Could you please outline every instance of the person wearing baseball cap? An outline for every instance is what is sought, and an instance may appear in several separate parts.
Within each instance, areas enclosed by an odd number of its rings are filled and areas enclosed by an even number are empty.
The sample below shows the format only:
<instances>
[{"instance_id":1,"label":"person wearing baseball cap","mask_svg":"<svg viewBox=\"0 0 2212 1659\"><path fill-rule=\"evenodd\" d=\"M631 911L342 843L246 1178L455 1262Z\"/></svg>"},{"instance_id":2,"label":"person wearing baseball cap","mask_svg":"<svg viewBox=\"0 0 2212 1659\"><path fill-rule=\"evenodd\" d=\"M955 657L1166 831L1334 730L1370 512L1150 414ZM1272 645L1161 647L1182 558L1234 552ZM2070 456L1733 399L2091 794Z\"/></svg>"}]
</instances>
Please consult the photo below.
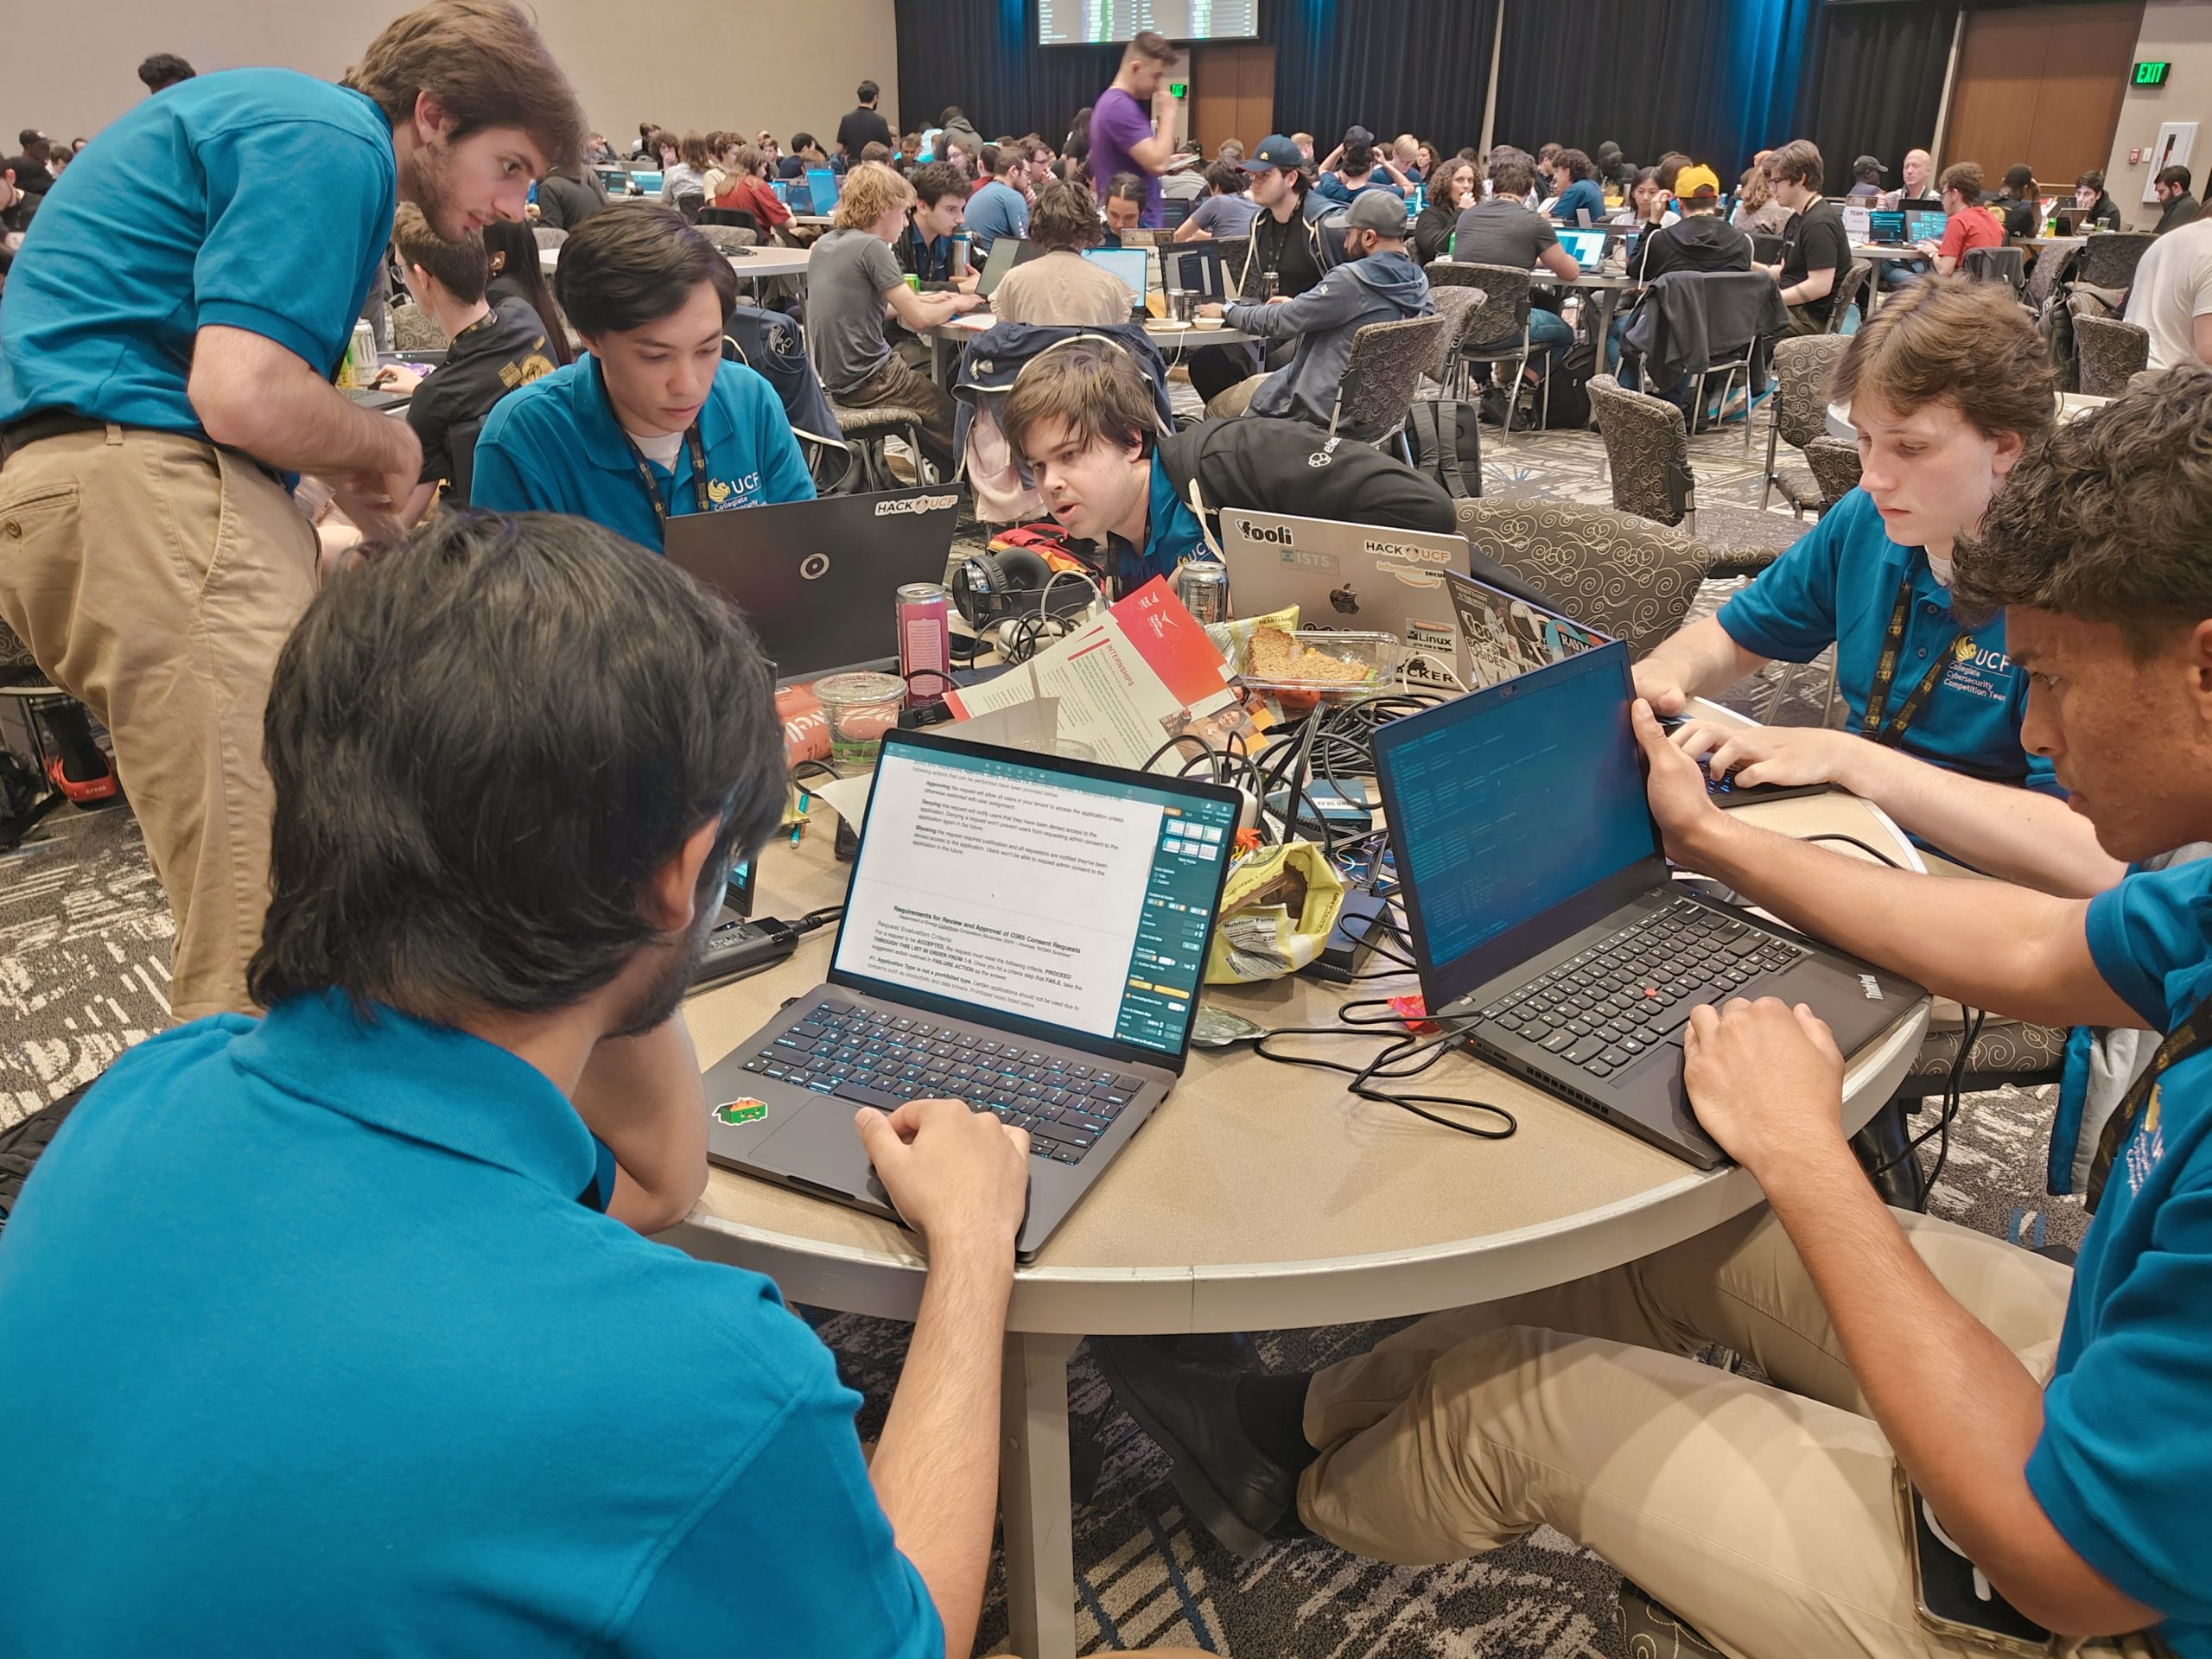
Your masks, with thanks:
<instances>
[{"instance_id":1,"label":"person wearing baseball cap","mask_svg":"<svg viewBox=\"0 0 2212 1659\"><path fill-rule=\"evenodd\" d=\"M1847 193L1848 198L1857 200L1879 197L1885 188L1881 181L1888 170L1885 163L1871 155L1860 155L1853 164L1853 182Z\"/></svg>"},{"instance_id":2,"label":"person wearing baseball cap","mask_svg":"<svg viewBox=\"0 0 2212 1659\"><path fill-rule=\"evenodd\" d=\"M1306 152L1295 137L1273 133L1262 140L1242 165L1251 179L1249 199L1257 209L1250 223L1245 260L1225 273L1230 291L1252 299L1296 298L1312 289L1343 256L1340 240L1324 234L1323 225L1333 210L1332 204L1312 190ZM1202 401L1209 402L1252 376L1253 361L1249 347L1207 346L1189 353L1187 365L1192 385ZM1279 345L1268 355L1267 368L1287 367L1291 353L1288 345Z\"/></svg>"},{"instance_id":3,"label":"person wearing baseball cap","mask_svg":"<svg viewBox=\"0 0 2212 1659\"><path fill-rule=\"evenodd\" d=\"M1229 326L1270 342L1296 342L1290 364L1271 374L1249 378L1211 399L1205 412L1211 418L1251 412L1327 425L1357 330L1364 325L1428 315L1434 309L1427 277L1406 251L1407 225L1403 202L1393 194L1377 191L1362 194L1328 233L1341 226L1345 259L1306 293L1285 302L1203 306L1201 315L1223 315Z\"/></svg>"},{"instance_id":4,"label":"person wearing baseball cap","mask_svg":"<svg viewBox=\"0 0 2212 1659\"><path fill-rule=\"evenodd\" d=\"M1635 246L1630 259L1633 273L1647 283L1670 271L1747 271L1751 268L1753 250L1749 238L1722 218L1718 175L1708 166L1694 163L1681 168L1675 177L1675 200L1681 216L1674 224L1644 232ZM1634 312L1632 307L1618 315L1611 326L1608 362L1618 360L1621 341Z\"/></svg>"}]
</instances>

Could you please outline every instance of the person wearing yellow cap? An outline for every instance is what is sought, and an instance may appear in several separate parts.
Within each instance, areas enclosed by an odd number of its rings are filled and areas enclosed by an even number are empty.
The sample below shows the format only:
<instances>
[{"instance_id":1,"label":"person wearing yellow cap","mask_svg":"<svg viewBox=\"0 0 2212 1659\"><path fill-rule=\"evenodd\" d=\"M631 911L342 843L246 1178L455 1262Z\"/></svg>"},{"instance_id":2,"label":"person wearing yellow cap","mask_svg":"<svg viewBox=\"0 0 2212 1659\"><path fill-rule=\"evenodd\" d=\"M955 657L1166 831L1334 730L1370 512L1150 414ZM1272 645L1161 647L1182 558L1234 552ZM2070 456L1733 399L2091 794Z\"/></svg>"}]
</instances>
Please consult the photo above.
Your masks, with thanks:
<instances>
[{"instance_id":1,"label":"person wearing yellow cap","mask_svg":"<svg viewBox=\"0 0 2212 1659\"><path fill-rule=\"evenodd\" d=\"M1744 271L1751 269L1753 246L1746 235L1726 222L1719 213L1720 197L1718 176L1707 165L1694 164L1681 168L1675 181L1675 198L1681 217L1670 225L1644 230L1630 251L1630 271L1647 283L1672 270ZM1611 332L1608 359L1617 361L1632 308L1616 319Z\"/></svg>"}]
</instances>

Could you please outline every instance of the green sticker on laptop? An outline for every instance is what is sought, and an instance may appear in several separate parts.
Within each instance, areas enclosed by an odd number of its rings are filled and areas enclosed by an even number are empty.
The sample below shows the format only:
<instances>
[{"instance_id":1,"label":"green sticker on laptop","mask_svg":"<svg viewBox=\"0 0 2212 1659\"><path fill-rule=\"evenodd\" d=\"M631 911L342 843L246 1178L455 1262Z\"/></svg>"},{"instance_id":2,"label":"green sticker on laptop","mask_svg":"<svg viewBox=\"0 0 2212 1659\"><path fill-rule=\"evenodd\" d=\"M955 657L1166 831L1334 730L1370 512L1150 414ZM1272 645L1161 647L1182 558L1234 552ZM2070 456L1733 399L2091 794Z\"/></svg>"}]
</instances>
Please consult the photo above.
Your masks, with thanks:
<instances>
[{"instance_id":1,"label":"green sticker on laptop","mask_svg":"<svg viewBox=\"0 0 2212 1659\"><path fill-rule=\"evenodd\" d=\"M733 1125L763 1120L767 1113L766 1104L758 1099L742 1098L724 1104L715 1109L715 1116L723 1122Z\"/></svg>"}]
</instances>

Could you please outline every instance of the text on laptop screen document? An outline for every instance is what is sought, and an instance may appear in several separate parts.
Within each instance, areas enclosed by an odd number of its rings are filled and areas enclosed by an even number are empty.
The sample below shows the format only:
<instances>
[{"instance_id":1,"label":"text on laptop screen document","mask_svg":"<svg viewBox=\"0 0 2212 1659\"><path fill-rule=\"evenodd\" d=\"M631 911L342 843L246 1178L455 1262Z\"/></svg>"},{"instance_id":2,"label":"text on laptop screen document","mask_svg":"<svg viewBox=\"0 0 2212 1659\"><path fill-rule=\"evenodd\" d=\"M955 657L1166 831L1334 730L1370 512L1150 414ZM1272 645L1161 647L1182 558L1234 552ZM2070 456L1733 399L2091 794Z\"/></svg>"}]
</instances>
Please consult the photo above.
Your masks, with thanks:
<instances>
[{"instance_id":1,"label":"text on laptop screen document","mask_svg":"<svg viewBox=\"0 0 2212 1659\"><path fill-rule=\"evenodd\" d=\"M1608 646L1523 676L1491 691L1472 694L1405 722L1404 740L1387 744L1397 801L1392 826L1411 868L1430 960L1442 966L1658 852L1630 723L1624 652Z\"/></svg>"},{"instance_id":2,"label":"text on laptop screen document","mask_svg":"<svg viewBox=\"0 0 2212 1659\"><path fill-rule=\"evenodd\" d=\"M1005 759L887 747L881 757L835 956L837 973L1177 1056L1182 1052L1201 980L1224 860L1232 855L1236 808L1124 780L1090 779Z\"/></svg>"}]
</instances>

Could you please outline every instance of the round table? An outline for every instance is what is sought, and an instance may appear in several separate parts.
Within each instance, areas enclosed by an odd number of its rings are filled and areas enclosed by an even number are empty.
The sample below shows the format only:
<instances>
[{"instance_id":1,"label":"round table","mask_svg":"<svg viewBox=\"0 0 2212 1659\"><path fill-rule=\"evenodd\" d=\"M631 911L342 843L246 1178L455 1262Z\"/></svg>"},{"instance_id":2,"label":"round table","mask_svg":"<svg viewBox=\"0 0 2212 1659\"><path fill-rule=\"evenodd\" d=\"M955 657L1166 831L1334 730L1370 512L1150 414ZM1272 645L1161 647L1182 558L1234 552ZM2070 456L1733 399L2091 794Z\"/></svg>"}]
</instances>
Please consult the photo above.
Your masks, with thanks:
<instances>
[{"instance_id":1,"label":"round table","mask_svg":"<svg viewBox=\"0 0 2212 1659\"><path fill-rule=\"evenodd\" d=\"M1082 1336L1301 1327L1422 1313L1548 1287L1647 1255L1717 1225L1760 1200L1755 1181L1733 1166L1703 1173L1460 1052L1425 1076L1424 1089L1495 1100L1517 1116L1519 1132L1499 1142L1453 1135L1384 1104L1350 1100L1338 1075L1272 1064L1243 1050L1194 1053L1180 1083L1014 1284L1005 1347L1001 1496L1012 1649L1033 1659L1070 1659L1077 1644L1068 1448L1066 1363ZM716 1167L698 1207L664 1239L696 1256L766 1273L794 1302L909 1320L918 1306L925 1266L914 1237L887 1221ZM772 971L697 995L683 1010L702 1065L710 1066L827 974L826 932ZM842 900L848 868L836 863L825 811L795 851L779 837L760 861L756 909L789 918ZM1344 996L1417 989L1413 976L1341 988L1299 978L1205 993L1265 1027L1326 1024ZM1737 808L1752 819L1788 833L1844 832L1922 867L1909 842L1878 808L1834 794ZM1918 1050L1928 1017L1924 1001L1848 1063L1844 1121L1855 1132L1891 1093ZM1332 1058L1371 1054L1376 1040L1316 1039Z\"/></svg>"}]
</instances>

